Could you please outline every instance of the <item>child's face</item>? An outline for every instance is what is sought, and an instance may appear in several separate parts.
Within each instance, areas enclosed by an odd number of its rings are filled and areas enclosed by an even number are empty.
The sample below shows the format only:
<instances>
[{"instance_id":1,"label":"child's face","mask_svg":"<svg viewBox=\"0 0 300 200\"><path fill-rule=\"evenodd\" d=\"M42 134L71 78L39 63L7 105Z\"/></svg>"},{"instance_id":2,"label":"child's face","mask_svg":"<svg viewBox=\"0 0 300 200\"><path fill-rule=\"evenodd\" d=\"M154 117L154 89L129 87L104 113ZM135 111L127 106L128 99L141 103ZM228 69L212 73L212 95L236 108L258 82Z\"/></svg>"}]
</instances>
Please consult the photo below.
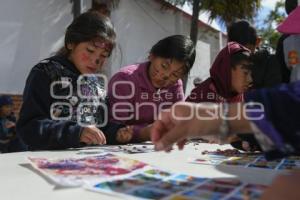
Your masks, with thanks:
<instances>
[{"instance_id":1,"label":"child's face","mask_svg":"<svg viewBox=\"0 0 300 200\"><path fill-rule=\"evenodd\" d=\"M248 90L251 85L252 82L251 71L244 66L246 66L250 64L247 62L241 62L241 63L237 65L233 68L231 70L231 76L232 90L240 94L243 93Z\"/></svg>"},{"instance_id":2,"label":"child's face","mask_svg":"<svg viewBox=\"0 0 300 200\"><path fill-rule=\"evenodd\" d=\"M184 63L176 60L174 59L168 59L151 55L150 55L149 59L151 63L150 65L149 74L150 80L154 87L159 88L167 87L176 83L179 79L183 77L185 72L184 65Z\"/></svg>"},{"instance_id":3,"label":"child's face","mask_svg":"<svg viewBox=\"0 0 300 200\"><path fill-rule=\"evenodd\" d=\"M5 105L0 108L0 112L1 116L5 117L9 116L12 112L12 106L10 105Z\"/></svg>"},{"instance_id":4,"label":"child's face","mask_svg":"<svg viewBox=\"0 0 300 200\"><path fill-rule=\"evenodd\" d=\"M109 55L109 53L105 47L104 48L105 45L101 46L101 44L98 45L94 42L82 42L76 45L72 44L68 44L68 49L72 50L71 51L69 58L74 64L79 71L83 74L91 74L98 73L102 67Z\"/></svg>"}]
</instances>

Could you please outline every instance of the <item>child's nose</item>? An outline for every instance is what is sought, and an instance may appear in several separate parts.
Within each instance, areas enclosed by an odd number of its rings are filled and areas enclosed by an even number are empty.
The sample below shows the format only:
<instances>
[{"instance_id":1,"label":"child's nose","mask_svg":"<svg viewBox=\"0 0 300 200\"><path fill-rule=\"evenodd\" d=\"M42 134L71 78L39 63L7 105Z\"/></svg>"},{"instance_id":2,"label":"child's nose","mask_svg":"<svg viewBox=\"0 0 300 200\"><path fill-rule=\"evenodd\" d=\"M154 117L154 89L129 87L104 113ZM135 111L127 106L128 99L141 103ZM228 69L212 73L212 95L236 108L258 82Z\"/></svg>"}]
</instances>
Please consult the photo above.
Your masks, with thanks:
<instances>
[{"instance_id":1,"label":"child's nose","mask_svg":"<svg viewBox=\"0 0 300 200\"><path fill-rule=\"evenodd\" d=\"M251 75L249 75L248 78L249 83L252 83L253 81L253 79Z\"/></svg>"}]
</instances>

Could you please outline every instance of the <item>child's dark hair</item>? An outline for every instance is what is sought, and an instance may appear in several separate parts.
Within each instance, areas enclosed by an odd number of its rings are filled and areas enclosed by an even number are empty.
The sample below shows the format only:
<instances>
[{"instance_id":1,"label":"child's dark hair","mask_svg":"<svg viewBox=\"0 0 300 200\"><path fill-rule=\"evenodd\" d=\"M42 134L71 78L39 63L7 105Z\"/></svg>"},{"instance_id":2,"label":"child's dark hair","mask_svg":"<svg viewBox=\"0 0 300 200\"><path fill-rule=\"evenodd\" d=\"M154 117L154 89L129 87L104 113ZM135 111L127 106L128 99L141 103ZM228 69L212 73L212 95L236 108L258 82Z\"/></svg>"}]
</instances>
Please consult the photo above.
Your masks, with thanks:
<instances>
[{"instance_id":1,"label":"child's dark hair","mask_svg":"<svg viewBox=\"0 0 300 200\"><path fill-rule=\"evenodd\" d=\"M13 105L13 101L11 97L7 95L0 95L0 107L7 105Z\"/></svg>"},{"instance_id":2,"label":"child's dark hair","mask_svg":"<svg viewBox=\"0 0 300 200\"><path fill-rule=\"evenodd\" d=\"M152 54L159 57L166 58L175 59L181 62L185 62L185 73L188 73L191 68L193 65L195 60L196 52L194 44L190 38L183 35L174 35L165 38L157 42L152 48L150 52Z\"/></svg>"},{"instance_id":3,"label":"child's dark hair","mask_svg":"<svg viewBox=\"0 0 300 200\"><path fill-rule=\"evenodd\" d=\"M285 10L288 15L298 6L298 1L296 0L286 0L285 3Z\"/></svg>"},{"instance_id":4,"label":"child's dark hair","mask_svg":"<svg viewBox=\"0 0 300 200\"><path fill-rule=\"evenodd\" d=\"M112 24L109 18L106 17L95 12L86 12L75 18L71 24L67 28L65 35L64 48L57 53L62 54L68 55L70 52L67 47L68 44L78 44L82 42L92 41L95 40L95 41L99 40L107 42L111 44L110 52L115 44L115 39L116 35Z\"/></svg>"},{"instance_id":5,"label":"child's dark hair","mask_svg":"<svg viewBox=\"0 0 300 200\"><path fill-rule=\"evenodd\" d=\"M247 51L240 51L235 53L230 56L231 67L235 69L236 66L246 61L248 63L250 63L242 66L242 67L246 69L251 69L252 65L252 62L251 53Z\"/></svg>"},{"instance_id":6,"label":"child's dark hair","mask_svg":"<svg viewBox=\"0 0 300 200\"><path fill-rule=\"evenodd\" d=\"M257 40L257 34L256 30L248 21L244 20L242 20L232 23L228 29L228 42L233 42L233 41L245 46L246 45L248 44L255 45Z\"/></svg>"}]
</instances>

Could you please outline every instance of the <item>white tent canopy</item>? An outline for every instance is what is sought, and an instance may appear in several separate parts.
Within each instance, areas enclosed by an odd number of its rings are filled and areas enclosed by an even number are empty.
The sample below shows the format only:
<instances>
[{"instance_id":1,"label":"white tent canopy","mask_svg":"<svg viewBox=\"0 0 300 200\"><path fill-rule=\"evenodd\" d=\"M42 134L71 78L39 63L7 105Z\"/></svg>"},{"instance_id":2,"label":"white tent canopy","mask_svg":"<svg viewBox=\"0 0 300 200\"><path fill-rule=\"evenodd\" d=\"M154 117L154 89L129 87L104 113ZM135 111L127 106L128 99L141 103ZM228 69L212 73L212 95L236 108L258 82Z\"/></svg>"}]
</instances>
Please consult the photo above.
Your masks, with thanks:
<instances>
[{"instance_id":1,"label":"white tent canopy","mask_svg":"<svg viewBox=\"0 0 300 200\"><path fill-rule=\"evenodd\" d=\"M22 94L25 84L26 78L31 68L40 60L48 57L60 48L63 44L65 28L72 22L72 6L71 1L67 0L11 0L1 4L0 13L0 94ZM172 10L162 10L159 1L155 0L122 0L117 9L113 11L111 17L117 33L117 45L106 67L105 71L109 77L117 71L122 66L147 60L149 49L159 40L167 36L175 34L180 34L189 35L190 25L190 18L185 14L181 12ZM197 56L195 66L191 72L188 90L193 87L192 82L195 77L203 79L208 76L208 70L212 61L225 42L224 35L213 29L208 26L199 27L199 41L197 47ZM87 10L91 5L91 0L84 0L83 11Z\"/></svg>"}]
</instances>

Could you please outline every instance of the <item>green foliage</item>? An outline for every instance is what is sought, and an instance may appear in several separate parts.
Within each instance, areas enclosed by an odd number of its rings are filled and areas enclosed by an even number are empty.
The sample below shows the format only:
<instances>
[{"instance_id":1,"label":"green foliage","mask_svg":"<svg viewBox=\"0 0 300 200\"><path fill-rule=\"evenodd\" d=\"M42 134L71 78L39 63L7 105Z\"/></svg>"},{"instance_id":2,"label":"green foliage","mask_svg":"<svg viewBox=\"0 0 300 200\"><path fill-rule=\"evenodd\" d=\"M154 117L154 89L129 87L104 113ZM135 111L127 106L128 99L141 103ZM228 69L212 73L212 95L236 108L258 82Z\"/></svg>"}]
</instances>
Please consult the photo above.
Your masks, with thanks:
<instances>
[{"instance_id":1,"label":"green foliage","mask_svg":"<svg viewBox=\"0 0 300 200\"><path fill-rule=\"evenodd\" d=\"M247 19L251 21L253 19L261 5L261 0L200 0L200 5L199 3L200 11L200 12L204 12L208 13L210 21L211 20L217 20L218 23L224 26L228 27L228 25L238 19ZM190 6L192 6L193 0L167 0L167 2L171 3L174 5L183 5L186 3Z\"/></svg>"},{"instance_id":2,"label":"green foliage","mask_svg":"<svg viewBox=\"0 0 300 200\"><path fill-rule=\"evenodd\" d=\"M264 20L263 22L264 26L259 28L258 31L259 34L262 38L262 45L272 48L273 50L276 49L277 42L281 34L276 31L276 27L285 19L286 15L284 11L284 1L282 0L278 2L277 2L275 6L275 9L271 11L270 12Z\"/></svg>"},{"instance_id":3,"label":"green foliage","mask_svg":"<svg viewBox=\"0 0 300 200\"><path fill-rule=\"evenodd\" d=\"M250 21L252 21L253 18L256 14L261 4L261 0L221 0L223 1L217 0L202 0L200 7L201 10L207 12L210 20L217 20L218 23L226 27L230 24L238 19L246 19Z\"/></svg>"}]
</instances>

